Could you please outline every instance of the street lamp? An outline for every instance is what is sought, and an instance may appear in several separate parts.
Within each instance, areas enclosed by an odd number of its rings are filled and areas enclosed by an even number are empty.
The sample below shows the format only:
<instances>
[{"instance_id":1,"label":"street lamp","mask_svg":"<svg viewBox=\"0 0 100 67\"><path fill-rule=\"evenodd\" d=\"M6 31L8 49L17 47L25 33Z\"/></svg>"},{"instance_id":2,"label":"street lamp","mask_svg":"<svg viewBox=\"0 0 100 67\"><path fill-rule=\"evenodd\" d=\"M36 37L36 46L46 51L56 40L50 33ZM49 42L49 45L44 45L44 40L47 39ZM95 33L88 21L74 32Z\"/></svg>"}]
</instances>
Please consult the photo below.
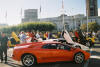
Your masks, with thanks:
<instances>
[{"instance_id":1,"label":"street lamp","mask_svg":"<svg viewBox=\"0 0 100 67\"><path fill-rule=\"evenodd\" d=\"M73 27L76 31L76 23L75 16L71 16L73 17Z\"/></svg>"},{"instance_id":2,"label":"street lamp","mask_svg":"<svg viewBox=\"0 0 100 67\"><path fill-rule=\"evenodd\" d=\"M88 9L87 11L87 35L88 33Z\"/></svg>"},{"instance_id":3,"label":"street lamp","mask_svg":"<svg viewBox=\"0 0 100 67\"><path fill-rule=\"evenodd\" d=\"M73 15L72 18L73 22L72 20L73 24L72 27L74 31L74 17Z\"/></svg>"},{"instance_id":4,"label":"street lamp","mask_svg":"<svg viewBox=\"0 0 100 67\"><path fill-rule=\"evenodd\" d=\"M63 25L64 27L63 27L65 31L65 26L64 23L65 25L64 16L65 12L64 11L64 0L62 0L62 8L63 14L62 12L63 17L62 19Z\"/></svg>"}]
</instances>

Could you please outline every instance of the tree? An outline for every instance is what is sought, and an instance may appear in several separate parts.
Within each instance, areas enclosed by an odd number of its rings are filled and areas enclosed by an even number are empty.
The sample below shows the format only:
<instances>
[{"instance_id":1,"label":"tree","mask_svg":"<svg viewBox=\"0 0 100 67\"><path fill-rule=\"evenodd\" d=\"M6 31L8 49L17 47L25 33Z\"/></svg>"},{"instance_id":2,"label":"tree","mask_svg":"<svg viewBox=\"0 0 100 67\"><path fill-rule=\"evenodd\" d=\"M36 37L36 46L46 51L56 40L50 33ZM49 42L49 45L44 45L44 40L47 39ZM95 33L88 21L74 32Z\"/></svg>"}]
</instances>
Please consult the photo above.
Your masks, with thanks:
<instances>
[{"instance_id":1,"label":"tree","mask_svg":"<svg viewBox=\"0 0 100 67\"><path fill-rule=\"evenodd\" d=\"M86 24L82 24L80 28L81 30L86 32L87 29L87 25Z\"/></svg>"},{"instance_id":2,"label":"tree","mask_svg":"<svg viewBox=\"0 0 100 67\"><path fill-rule=\"evenodd\" d=\"M88 22L88 30L91 31L97 32L99 30L100 26L98 23L94 22L90 22L89 24ZM82 24L80 28L83 29L81 30L86 32L87 28L87 24Z\"/></svg>"},{"instance_id":3,"label":"tree","mask_svg":"<svg viewBox=\"0 0 100 67\"><path fill-rule=\"evenodd\" d=\"M0 31L7 33L9 33L9 34L14 31L14 32L27 31L32 31L33 30L38 31L36 30L41 31L51 31L55 29L56 25L51 22L29 22L21 24L14 26L9 26L1 28L0 27Z\"/></svg>"},{"instance_id":4,"label":"tree","mask_svg":"<svg viewBox=\"0 0 100 67\"><path fill-rule=\"evenodd\" d=\"M98 23L94 22L90 23L88 23L89 31L92 31L97 32L99 30L100 26Z\"/></svg>"}]
</instances>

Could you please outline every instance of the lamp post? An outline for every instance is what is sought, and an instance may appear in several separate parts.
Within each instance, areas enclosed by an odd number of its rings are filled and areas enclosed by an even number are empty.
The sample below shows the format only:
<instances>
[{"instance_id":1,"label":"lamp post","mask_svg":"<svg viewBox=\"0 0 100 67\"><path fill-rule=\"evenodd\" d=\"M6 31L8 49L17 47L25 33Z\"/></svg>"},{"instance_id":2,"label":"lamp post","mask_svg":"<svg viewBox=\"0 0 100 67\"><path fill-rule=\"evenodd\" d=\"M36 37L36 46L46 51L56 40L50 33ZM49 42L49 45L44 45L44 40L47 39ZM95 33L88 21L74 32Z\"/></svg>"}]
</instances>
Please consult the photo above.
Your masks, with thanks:
<instances>
[{"instance_id":1,"label":"lamp post","mask_svg":"<svg viewBox=\"0 0 100 67\"><path fill-rule=\"evenodd\" d=\"M88 9L87 11L87 35L88 33Z\"/></svg>"},{"instance_id":2,"label":"lamp post","mask_svg":"<svg viewBox=\"0 0 100 67\"><path fill-rule=\"evenodd\" d=\"M62 12L63 10L62 17L62 22L64 27L63 28L65 31L65 26L64 15L65 11L64 13L64 0L62 0Z\"/></svg>"},{"instance_id":3,"label":"lamp post","mask_svg":"<svg viewBox=\"0 0 100 67\"><path fill-rule=\"evenodd\" d=\"M40 1L40 10L39 8L40 12L39 11L40 14L40 23L41 21L41 0Z\"/></svg>"},{"instance_id":4,"label":"lamp post","mask_svg":"<svg viewBox=\"0 0 100 67\"><path fill-rule=\"evenodd\" d=\"M82 17L81 20L81 27L83 23L82 22Z\"/></svg>"},{"instance_id":5,"label":"lamp post","mask_svg":"<svg viewBox=\"0 0 100 67\"><path fill-rule=\"evenodd\" d=\"M72 21L73 19L72 23L73 21L73 27L72 27L74 31L74 16L72 16Z\"/></svg>"},{"instance_id":6,"label":"lamp post","mask_svg":"<svg viewBox=\"0 0 100 67\"><path fill-rule=\"evenodd\" d=\"M76 21L77 17L76 19L74 15L73 17L74 19L74 23L75 29L76 31Z\"/></svg>"}]
</instances>

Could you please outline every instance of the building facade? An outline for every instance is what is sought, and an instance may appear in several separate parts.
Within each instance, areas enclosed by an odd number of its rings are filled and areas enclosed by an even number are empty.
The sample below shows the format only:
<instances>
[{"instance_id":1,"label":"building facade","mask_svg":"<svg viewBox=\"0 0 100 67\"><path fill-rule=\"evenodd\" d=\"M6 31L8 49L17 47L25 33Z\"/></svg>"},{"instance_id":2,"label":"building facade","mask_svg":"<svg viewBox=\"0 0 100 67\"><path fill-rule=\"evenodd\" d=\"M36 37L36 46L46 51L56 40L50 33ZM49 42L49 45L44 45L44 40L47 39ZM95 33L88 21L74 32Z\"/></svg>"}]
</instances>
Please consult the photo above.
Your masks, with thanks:
<instances>
[{"instance_id":1,"label":"building facade","mask_svg":"<svg viewBox=\"0 0 100 67\"><path fill-rule=\"evenodd\" d=\"M80 28L81 25L83 24L87 24L87 18L88 17L84 16L84 14L76 14L78 15L70 16L64 15L64 18L65 28L70 31L70 30L74 30ZM55 25L56 23L57 29L59 31L63 30L64 25L63 24L63 16L61 15L57 17L47 18L40 19L42 20L40 21L53 22ZM95 22L99 24L100 26L100 16L91 16L89 17L88 18L88 23Z\"/></svg>"},{"instance_id":2,"label":"building facade","mask_svg":"<svg viewBox=\"0 0 100 67\"><path fill-rule=\"evenodd\" d=\"M23 20L22 18L22 23L29 22L51 22L55 24L58 31L62 31L65 25L65 27L66 29L70 31L70 30L74 30L79 28L82 24L87 24L87 18L88 17L84 16L84 14L79 14L72 16L68 16L64 14L65 15L61 14L60 16L47 18L42 18L38 19L37 12L37 10L33 11L35 10L30 11L32 10L25 10L25 14ZM100 24L100 16L89 16L88 18L88 22L98 22L96 23ZM64 25L63 23L63 15L64 17Z\"/></svg>"},{"instance_id":3,"label":"building facade","mask_svg":"<svg viewBox=\"0 0 100 67\"><path fill-rule=\"evenodd\" d=\"M97 0L86 0L86 13L88 13L88 16L98 16L98 7Z\"/></svg>"},{"instance_id":4,"label":"building facade","mask_svg":"<svg viewBox=\"0 0 100 67\"><path fill-rule=\"evenodd\" d=\"M38 19L38 10L36 9L28 9L24 11L24 19L23 17L22 22L26 22L37 21Z\"/></svg>"},{"instance_id":5,"label":"building facade","mask_svg":"<svg viewBox=\"0 0 100 67\"><path fill-rule=\"evenodd\" d=\"M71 30L79 28L80 25L83 24L83 18L86 17L82 14L77 14L79 15L70 16L64 15L64 24L63 23L63 15L57 16L59 17L46 18L41 19L41 21L49 22L53 22L55 25L56 23L57 29L59 31L63 30L64 25L65 26L65 27L67 30Z\"/></svg>"}]
</instances>

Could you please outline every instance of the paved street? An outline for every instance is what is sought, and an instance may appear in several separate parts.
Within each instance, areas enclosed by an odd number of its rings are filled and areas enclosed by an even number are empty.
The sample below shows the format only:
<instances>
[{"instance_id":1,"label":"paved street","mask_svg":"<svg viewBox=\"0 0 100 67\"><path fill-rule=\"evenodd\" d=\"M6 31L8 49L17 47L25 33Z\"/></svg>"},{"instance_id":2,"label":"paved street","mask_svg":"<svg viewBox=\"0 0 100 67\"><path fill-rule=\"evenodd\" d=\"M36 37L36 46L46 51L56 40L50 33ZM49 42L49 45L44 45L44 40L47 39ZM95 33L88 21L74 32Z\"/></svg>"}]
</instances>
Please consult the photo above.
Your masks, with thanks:
<instances>
[{"instance_id":1,"label":"paved street","mask_svg":"<svg viewBox=\"0 0 100 67\"><path fill-rule=\"evenodd\" d=\"M97 44L96 44L91 53L91 60L90 58L88 67L99 67L100 65L100 43L99 45Z\"/></svg>"},{"instance_id":2,"label":"paved street","mask_svg":"<svg viewBox=\"0 0 100 67\"><path fill-rule=\"evenodd\" d=\"M91 57L88 61L82 64L76 64L72 62L62 62L52 63L38 64L33 66L36 67L100 67L100 44L95 44L95 47L91 49L90 48ZM0 63L0 66L5 67L22 67L24 66L20 63L22 62L18 62L11 59L12 50L14 49L10 48L8 51L8 56L9 54L8 60L8 64Z\"/></svg>"}]
</instances>

